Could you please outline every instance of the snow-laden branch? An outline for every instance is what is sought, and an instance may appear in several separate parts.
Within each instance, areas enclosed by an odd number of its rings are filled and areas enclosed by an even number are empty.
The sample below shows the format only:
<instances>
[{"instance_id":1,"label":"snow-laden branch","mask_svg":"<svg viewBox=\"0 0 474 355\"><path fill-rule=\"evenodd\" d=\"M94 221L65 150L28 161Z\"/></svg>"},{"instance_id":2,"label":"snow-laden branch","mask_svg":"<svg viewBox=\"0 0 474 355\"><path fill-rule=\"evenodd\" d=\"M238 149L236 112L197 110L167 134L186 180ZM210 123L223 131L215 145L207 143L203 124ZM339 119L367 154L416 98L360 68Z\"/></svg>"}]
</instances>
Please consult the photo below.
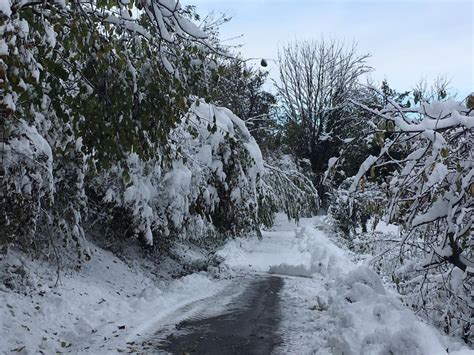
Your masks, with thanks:
<instances>
[{"instance_id":1,"label":"snow-laden branch","mask_svg":"<svg viewBox=\"0 0 474 355\"><path fill-rule=\"evenodd\" d=\"M378 156L369 156L361 165L349 191L355 193L361 179L370 171L385 164L392 164L399 167L390 178L390 217L405 224L408 229L419 228L426 226L442 228L431 237L432 241L431 247L450 248L450 256L441 258L437 262L449 262L465 270L472 262L471 249L463 247L472 243L472 236L466 232L466 226L471 224L474 217L474 112L460 102L454 101L437 102L430 103L422 103L419 107L410 109L410 115L406 115L402 108L391 103L381 111L356 102L353 103L380 118L394 123L393 129L385 132L387 136ZM405 157L401 159L393 159L391 153L394 149Z\"/></svg>"}]
</instances>

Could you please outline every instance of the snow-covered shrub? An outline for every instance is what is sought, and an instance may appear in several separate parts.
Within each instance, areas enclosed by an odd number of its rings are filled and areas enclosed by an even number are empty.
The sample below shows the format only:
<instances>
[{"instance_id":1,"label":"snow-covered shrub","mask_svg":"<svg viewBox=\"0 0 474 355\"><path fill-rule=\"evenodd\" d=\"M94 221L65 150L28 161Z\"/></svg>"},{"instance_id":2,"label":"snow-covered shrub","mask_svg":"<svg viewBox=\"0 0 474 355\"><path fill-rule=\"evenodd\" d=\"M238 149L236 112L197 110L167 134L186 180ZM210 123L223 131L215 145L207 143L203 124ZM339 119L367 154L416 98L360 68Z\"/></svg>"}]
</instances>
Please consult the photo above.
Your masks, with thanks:
<instances>
[{"instance_id":1,"label":"snow-covered shrub","mask_svg":"<svg viewBox=\"0 0 474 355\"><path fill-rule=\"evenodd\" d=\"M348 178L337 188L330 193L330 206L328 212L334 221L334 225L338 231L342 232L345 237L351 239L356 236L356 231L367 232L369 220L373 218L373 223L376 224L382 215L386 204L386 197L381 188L378 184L371 182L365 183L364 189L356 191L352 196L349 192L349 188L352 182L352 178Z\"/></svg>"},{"instance_id":2,"label":"snow-covered shrub","mask_svg":"<svg viewBox=\"0 0 474 355\"><path fill-rule=\"evenodd\" d=\"M123 209L133 222L131 233L143 236L148 244L161 244L176 238L192 239L204 242L207 236L234 236L257 229L258 223L258 203L257 186L263 171L263 162L259 148L242 121L229 110L198 101L183 118L181 123L172 133L170 147L174 153L174 159L164 161L158 158L144 161L135 154L130 154L125 165L116 165L97 178L98 184L95 193L113 208Z\"/></svg>"},{"instance_id":3,"label":"snow-covered shrub","mask_svg":"<svg viewBox=\"0 0 474 355\"><path fill-rule=\"evenodd\" d=\"M212 222L218 232L237 234L254 230L258 227L258 184L264 171L263 159L259 147L249 132L243 121L227 109L204 105L202 103L193 109L192 115L189 119L190 127L196 127L198 135L202 137L200 142L190 151L190 155L195 157L195 161L201 169L207 170L210 178L207 182L208 186L203 185L202 197L208 207ZM197 125L201 121L201 128Z\"/></svg>"},{"instance_id":4,"label":"snow-covered shrub","mask_svg":"<svg viewBox=\"0 0 474 355\"><path fill-rule=\"evenodd\" d=\"M15 243L25 247L31 247L42 212L41 209L53 201L54 186L53 181L53 159L51 147L45 139L35 128L21 119L10 134L10 139L1 146L0 151L5 175L0 182L1 191L0 195L2 206L0 218L2 229L0 240L0 244Z\"/></svg>"},{"instance_id":5,"label":"snow-covered shrub","mask_svg":"<svg viewBox=\"0 0 474 355\"><path fill-rule=\"evenodd\" d=\"M45 129L43 115L37 114L36 126L27 124L24 120L20 120L1 149L5 174L1 182L2 190L0 195L2 199L1 220L5 227L0 244L10 243L49 257L53 252L57 258L55 248L59 245L58 240L62 240L62 245L67 246L72 241L79 256L88 258L88 253L82 247L84 236L82 220L86 207L86 200L84 184L88 158L81 150L81 139L68 138L72 141L67 144L58 139L51 138L58 132ZM62 135L63 140L68 135ZM53 149L56 153L53 159Z\"/></svg>"},{"instance_id":6,"label":"snow-covered shrub","mask_svg":"<svg viewBox=\"0 0 474 355\"><path fill-rule=\"evenodd\" d=\"M388 189L389 203L385 214L392 223L400 224L403 236L398 241L398 270L393 270L392 277L409 305L420 312L448 333L460 336L467 342L472 342L472 297L474 266L472 246L473 242L474 202L474 109L459 102L450 100L442 102L421 103L419 107L408 108L393 102L382 110L376 110L365 107L367 111L384 119L386 124L382 133L382 148L379 156L369 156L361 166L348 192L355 194L368 171L375 171L389 164L396 167L390 178ZM399 158L394 158L393 152L401 149L409 153ZM388 260L395 260L388 252L391 244L387 244Z\"/></svg>"},{"instance_id":7,"label":"snow-covered shrub","mask_svg":"<svg viewBox=\"0 0 474 355\"><path fill-rule=\"evenodd\" d=\"M319 206L319 198L318 193L311 180L304 174L290 155L283 155L278 159L270 158L268 163L265 163L265 168L262 180L259 185L259 221L268 227L272 225L275 213L280 212L284 212L288 218L297 220L301 217L308 217L317 213Z\"/></svg>"},{"instance_id":8,"label":"snow-covered shrub","mask_svg":"<svg viewBox=\"0 0 474 355\"><path fill-rule=\"evenodd\" d=\"M84 235L84 223L87 217L89 181L96 173L101 174L112 166L127 166L126 158L136 152L142 160L160 160L155 156L167 148L169 133L182 113L186 112L191 88L188 81L202 83L203 89L211 80L205 81L212 71L207 64L196 69L190 65L191 59L211 57L209 46L200 46L207 36L188 19L192 17L191 8L182 8L177 1L153 1L153 17L149 11L150 2L131 1L141 10L131 19L124 5L109 1L97 3L92 9L90 4L59 1L25 3L15 0L4 2L0 9L0 114L1 152L6 158L0 170L5 170L5 176L1 181L1 222L9 228L0 237L0 243L33 244L44 254L49 254L50 246L57 248L59 239L70 245L72 241L81 257L88 257L80 245ZM163 21L155 22L158 14Z\"/></svg>"}]
</instances>

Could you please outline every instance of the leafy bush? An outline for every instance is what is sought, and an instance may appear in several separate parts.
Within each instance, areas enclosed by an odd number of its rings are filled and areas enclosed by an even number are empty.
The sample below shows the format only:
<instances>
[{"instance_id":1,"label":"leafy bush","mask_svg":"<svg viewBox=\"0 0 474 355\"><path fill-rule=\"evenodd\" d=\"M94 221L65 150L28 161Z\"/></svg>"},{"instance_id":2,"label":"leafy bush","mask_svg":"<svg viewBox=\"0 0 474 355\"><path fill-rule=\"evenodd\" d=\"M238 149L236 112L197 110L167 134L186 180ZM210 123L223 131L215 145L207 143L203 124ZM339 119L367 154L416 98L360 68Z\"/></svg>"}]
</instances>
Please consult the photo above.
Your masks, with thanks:
<instances>
[{"instance_id":1,"label":"leafy bush","mask_svg":"<svg viewBox=\"0 0 474 355\"><path fill-rule=\"evenodd\" d=\"M172 132L170 147L174 150L175 158L169 161L163 161L159 157L145 161L140 159L137 154L130 154L125 164L116 166L95 178L93 185L97 204L108 204L108 209L118 209L127 214L132 221L131 235L142 236L148 244L163 243L162 239L192 239L204 242L207 237L222 237L239 235L257 229L257 184L263 172L263 162L259 148L241 120L226 109L217 107L198 101L183 118L181 124Z\"/></svg>"},{"instance_id":2,"label":"leafy bush","mask_svg":"<svg viewBox=\"0 0 474 355\"><path fill-rule=\"evenodd\" d=\"M364 186L365 176L370 170L375 176L380 168L389 165L396 167L389 179L387 198L386 219L401 226L402 236L386 243L378 258L382 269L386 268L409 305L449 333L459 335L467 342L472 342L472 320L465 316L472 312L472 300L470 295L473 285L472 233L473 227L474 179L473 151L474 110L460 102L450 100L442 102L436 101L430 103L423 102L417 107L408 107L391 101L383 110L377 110L364 106L366 110L383 119L386 123L379 133L382 139L382 148L378 156L369 156L361 166L349 189L349 193L357 199L360 185ZM409 152L399 157L395 157L394 151ZM394 253L394 244L399 251Z\"/></svg>"},{"instance_id":3,"label":"leafy bush","mask_svg":"<svg viewBox=\"0 0 474 355\"><path fill-rule=\"evenodd\" d=\"M333 219L336 227L346 238L351 239L355 237L358 231L364 233L368 232L367 225L369 220L373 218L372 222L375 226L383 214L387 201L386 196L380 187L376 183L370 182L364 184L363 190L359 190L351 195L349 189L352 182L351 178L344 181L339 187L331 192L330 197L330 205L328 213Z\"/></svg>"}]
</instances>

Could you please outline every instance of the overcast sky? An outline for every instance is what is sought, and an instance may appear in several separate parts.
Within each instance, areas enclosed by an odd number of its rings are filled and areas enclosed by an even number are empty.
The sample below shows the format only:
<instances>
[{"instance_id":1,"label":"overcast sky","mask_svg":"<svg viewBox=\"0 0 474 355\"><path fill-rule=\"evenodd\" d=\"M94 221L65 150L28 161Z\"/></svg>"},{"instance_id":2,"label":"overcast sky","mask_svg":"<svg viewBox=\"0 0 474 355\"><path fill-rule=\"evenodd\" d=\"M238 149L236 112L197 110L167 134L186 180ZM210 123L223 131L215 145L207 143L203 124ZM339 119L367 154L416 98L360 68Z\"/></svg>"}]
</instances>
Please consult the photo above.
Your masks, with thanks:
<instances>
[{"instance_id":1,"label":"overcast sky","mask_svg":"<svg viewBox=\"0 0 474 355\"><path fill-rule=\"evenodd\" d=\"M440 74L446 74L451 80L451 87L461 95L466 95L474 90L474 0L400 0L396 1L378 0L334 0L330 1L310 0L182 0L182 3L196 5L200 14L205 14L210 11L223 12L233 17L232 21L222 27L222 39L244 35L233 43L243 44L241 51L245 58L255 57L276 58L278 49L282 44L295 39L317 39L322 36L339 38L347 42L357 41L360 53L371 53L369 64L376 69L371 76L378 81L387 78L392 86L400 90L409 89L422 77L430 81ZM275 64L270 63L271 76L276 76Z\"/></svg>"}]
</instances>

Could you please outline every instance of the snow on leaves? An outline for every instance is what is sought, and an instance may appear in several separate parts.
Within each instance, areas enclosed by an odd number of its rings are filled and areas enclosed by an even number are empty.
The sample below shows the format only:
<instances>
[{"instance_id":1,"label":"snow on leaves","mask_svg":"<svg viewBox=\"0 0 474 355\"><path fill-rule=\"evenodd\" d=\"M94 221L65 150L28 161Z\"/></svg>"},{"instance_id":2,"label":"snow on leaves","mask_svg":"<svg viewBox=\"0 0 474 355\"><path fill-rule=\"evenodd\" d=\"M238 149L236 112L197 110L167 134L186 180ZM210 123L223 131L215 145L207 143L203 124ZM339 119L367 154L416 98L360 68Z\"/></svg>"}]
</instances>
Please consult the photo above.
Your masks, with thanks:
<instances>
[{"instance_id":1,"label":"snow on leaves","mask_svg":"<svg viewBox=\"0 0 474 355\"><path fill-rule=\"evenodd\" d=\"M238 234L257 228L257 184L263 172L262 158L259 147L249 133L243 122L229 110L199 101L190 108L170 137L176 156L170 163L157 160L144 161L131 154L125 167L116 167L100 179L116 183L105 192L105 199L117 207L129 209L133 217L136 233L144 236L148 244L153 244L155 234L169 237L192 238L198 239L212 236L216 232ZM119 179L126 171L127 181ZM241 216L237 220L234 215Z\"/></svg>"},{"instance_id":2,"label":"snow on leaves","mask_svg":"<svg viewBox=\"0 0 474 355\"><path fill-rule=\"evenodd\" d=\"M369 156L362 165L351 186L352 193L361 187L363 194L365 175L370 170L372 179L387 179L388 195L386 214L390 221L402 226L403 235L399 242L400 252L398 256L403 266L392 274L397 281L397 288L407 295L413 295L415 289L422 292L422 297L410 297L413 307L420 309L435 322L441 324L448 333L456 333L464 337L469 336L470 322L462 316L473 306L469 296L472 289L473 245L474 199L474 111L459 101L424 102L415 108L404 108L392 102L380 111L364 107L379 119L394 123L391 130L385 123L384 137L378 156ZM377 176L385 166L392 166L392 171L384 176Z\"/></svg>"}]
</instances>

